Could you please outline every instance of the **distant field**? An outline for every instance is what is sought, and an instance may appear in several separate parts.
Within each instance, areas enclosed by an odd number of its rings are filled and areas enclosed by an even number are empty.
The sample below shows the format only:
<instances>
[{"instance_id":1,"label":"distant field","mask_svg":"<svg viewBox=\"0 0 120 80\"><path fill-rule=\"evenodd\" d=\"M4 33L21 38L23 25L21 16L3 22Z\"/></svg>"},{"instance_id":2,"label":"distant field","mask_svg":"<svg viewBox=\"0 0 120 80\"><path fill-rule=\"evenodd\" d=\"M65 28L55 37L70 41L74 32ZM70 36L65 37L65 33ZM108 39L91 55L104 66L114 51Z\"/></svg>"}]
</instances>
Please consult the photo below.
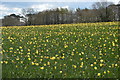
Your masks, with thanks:
<instances>
[{"instance_id":1,"label":"distant field","mask_svg":"<svg viewBox=\"0 0 120 80\"><path fill-rule=\"evenodd\" d=\"M1 53L3 54L3 60L1 61L2 65L2 74L3 78L118 78L118 70L120 62L120 58L118 54L118 23L116 22L106 22L101 23L88 23L72 24L52 25L30 26L14 27L3 27L2 30L2 47L3 49Z\"/></svg>"}]
</instances>

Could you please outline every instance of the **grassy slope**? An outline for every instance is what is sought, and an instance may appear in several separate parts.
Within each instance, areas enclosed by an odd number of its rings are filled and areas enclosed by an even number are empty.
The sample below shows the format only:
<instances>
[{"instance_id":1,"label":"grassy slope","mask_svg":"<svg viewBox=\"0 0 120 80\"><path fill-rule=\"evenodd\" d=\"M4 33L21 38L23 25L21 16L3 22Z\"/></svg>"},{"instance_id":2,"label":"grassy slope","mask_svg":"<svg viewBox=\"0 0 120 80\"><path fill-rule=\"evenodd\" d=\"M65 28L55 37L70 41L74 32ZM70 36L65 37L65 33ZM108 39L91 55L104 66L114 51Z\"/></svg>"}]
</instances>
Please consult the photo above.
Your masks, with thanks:
<instances>
[{"instance_id":1,"label":"grassy slope","mask_svg":"<svg viewBox=\"0 0 120 80\"><path fill-rule=\"evenodd\" d=\"M43 77L50 78L52 77L57 78L95 78L99 77L106 78L117 78L118 76L118 68L119 68L118 64L119 58L120 60L118 53L118 26L116 22L111 22L113 23L89 23L73 24L57 25L35 26L37 27L31 26L25 27L25 26L17 28L18 27L10 28L3 28L2 31L2 37L3 43L2 48L3 46L3 66L2 64L3 70L3 78L7 77L8 78L19 78L17 77L26 78L39 78ZM100 77L99 75L100 72Z\"/></svg>"}]
</instances>

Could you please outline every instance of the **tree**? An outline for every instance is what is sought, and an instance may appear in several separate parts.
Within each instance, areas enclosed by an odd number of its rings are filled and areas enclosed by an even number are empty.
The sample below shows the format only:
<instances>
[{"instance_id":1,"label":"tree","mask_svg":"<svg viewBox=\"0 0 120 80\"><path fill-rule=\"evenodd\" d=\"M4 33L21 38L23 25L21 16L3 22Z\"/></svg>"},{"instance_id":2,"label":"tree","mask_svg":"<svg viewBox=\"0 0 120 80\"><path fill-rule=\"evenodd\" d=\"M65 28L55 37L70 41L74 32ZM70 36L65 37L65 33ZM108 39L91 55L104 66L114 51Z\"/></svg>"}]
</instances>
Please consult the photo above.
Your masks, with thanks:
<instances>
[{"instance_id":1,"label":"tree","mask_svg":"<svg viewBox=\"0 0 120 80\"><path fill-rule=\"evenodd\" d=\"M32 19L34 19L32 15L35 14L36 11L32 8L25 8L27 9L22 9L22 14L24 15L24 19L23 19L27 26L28 25L32 25L32 21L35 21Z\"/></svg>"},{"instance_id":2,"label":"tree","mask_svg":"<svg viewBox=\"0 0 120 80\"><path fill-rule=\"evenodd\" d=\"M66 16L70 13L69 12L67 8L60 8L59 11L59 19L61 20L59 20L61 24L66 23L67 23L67 19L68 19L70 18Z\"/></svg>"},{"instance_id":3,"label":"tree","mask_svg":"<svg viewBox=\"0 0 120 80\"><path fill-rule=\"evenodd\" d=\"M104 22L109 21L109 18L111 11L108 7L109 5L114 4L112 2L102 1L100 2L96 2L96 3L92 5L93 9L96 9L97 11L98 16L100 17L101 21L106 21Z\"/></svg>"},{"instance_id":4,"label":"tree","mask_svg":"<svg viewBox=\"0 0 120 80\"><path fill-rule=\"evenodd\" d=\"M76 23L77 23L81 22L82 10L79 8L77 8L75 13L76 17Z\"/></svg>"},{"instance_id":5,"label":"tree","mask_svg":"<svg viewBox=\"0 0 120 80\"><path fill-rule=\"evenodd\" d=\"M2 20L3 26L17 26L21 25L20 18L21 18L23 17L15 14L11 14L3 17L5 18Z\"/></svg>"}]
</instances>

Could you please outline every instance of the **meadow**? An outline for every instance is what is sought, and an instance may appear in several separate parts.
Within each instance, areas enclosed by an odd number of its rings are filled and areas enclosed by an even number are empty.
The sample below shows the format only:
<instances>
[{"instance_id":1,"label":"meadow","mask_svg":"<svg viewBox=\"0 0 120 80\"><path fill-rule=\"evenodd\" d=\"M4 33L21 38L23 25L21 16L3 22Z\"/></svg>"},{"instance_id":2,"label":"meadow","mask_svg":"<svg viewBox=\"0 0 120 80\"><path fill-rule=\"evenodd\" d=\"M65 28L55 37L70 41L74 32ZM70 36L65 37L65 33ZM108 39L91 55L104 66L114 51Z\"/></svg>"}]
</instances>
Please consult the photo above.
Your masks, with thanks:
<instances>
[{"instance_id":1,"label":"meadow","mask_svg":"<svg viewBox=\"0 0 120 80\"><path fill-rule=\"evenodd\" d=\"M91 23L69 24L48 25L30 26L20 26L2 27L2 49L1 53L3 58L1 62L2 64L2 77L5 78L118 78L119 74L118 75L118 70L120 61L120 57L118 53L119 46L118 43L118 35L119 37L118 31L119 27L118 26L118 22L102 22L100 23Z\"/></svg>"}]
</instances>

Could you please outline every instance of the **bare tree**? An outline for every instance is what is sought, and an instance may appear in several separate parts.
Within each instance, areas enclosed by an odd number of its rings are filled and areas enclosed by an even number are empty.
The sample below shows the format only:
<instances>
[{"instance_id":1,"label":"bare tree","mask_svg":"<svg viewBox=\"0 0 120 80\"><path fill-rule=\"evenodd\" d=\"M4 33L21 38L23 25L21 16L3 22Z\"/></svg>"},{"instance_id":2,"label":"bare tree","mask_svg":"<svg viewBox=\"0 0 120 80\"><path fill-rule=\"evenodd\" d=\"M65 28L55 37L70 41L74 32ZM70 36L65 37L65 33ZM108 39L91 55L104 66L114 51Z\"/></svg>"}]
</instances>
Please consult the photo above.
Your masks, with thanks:
<instances>
[{"instance_id":1,"label":"bare tree","mask_svg":"<svg viewBox=\"0 0 120 80\"><path fill-rule=\"evenodd\" d=\"M26 24L27 25L31 25L33 23L31 22L35 20L32 20L35 18L32 17L33 13L34 15L36 11L32 8L25 8L27 9L22 9L22 14L24 15L24 19L23 19Z\"/></svg>"},{"instance_id":2,"label":"bare tree","mask_svg":"<svg viewBox=\"0 0 120 80\"><path fill-rule=\"evenodd\" d=\"M93 9L96 9L97 10L97 14L98 14L102 22L103 21L109 21L109 19L108 19L110 15L110 11L111 12L109 8L107 7L112 4L114 4L112 2L108 2L105 0L100 1L102 2L96 2L96 3L92 5Z\"/></svg>"}]
</instances>

